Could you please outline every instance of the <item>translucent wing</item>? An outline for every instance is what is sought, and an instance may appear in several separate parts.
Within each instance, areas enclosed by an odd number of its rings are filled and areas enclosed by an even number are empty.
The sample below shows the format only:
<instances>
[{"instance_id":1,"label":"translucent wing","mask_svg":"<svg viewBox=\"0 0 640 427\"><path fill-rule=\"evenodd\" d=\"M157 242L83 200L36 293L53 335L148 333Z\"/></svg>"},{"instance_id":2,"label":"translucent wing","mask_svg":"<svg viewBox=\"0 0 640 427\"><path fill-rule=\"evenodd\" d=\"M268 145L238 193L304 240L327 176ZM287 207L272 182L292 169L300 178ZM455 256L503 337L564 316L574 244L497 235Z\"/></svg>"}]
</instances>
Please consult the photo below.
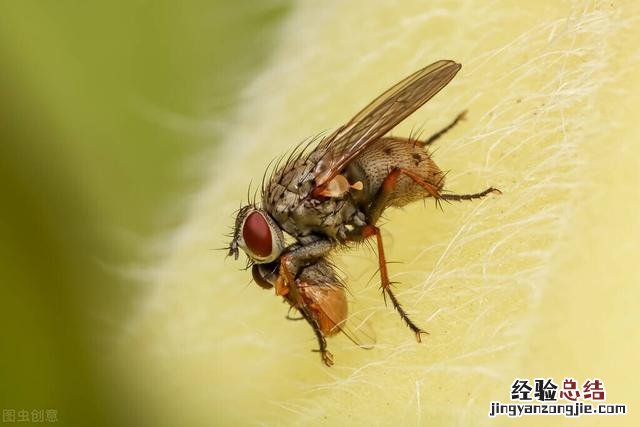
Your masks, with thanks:
<instances>
[{"instance_id":1,"label":"translucent wing","mask_svg":"<svg viewBox=\"0 0 640 427\"><path fill-rule=\"evenodd\" d=\"M311 315L322 331L325 336L333 336L339 333L343 334L356 345L364 349L371 349L375 343L375 336L367 323L367 319L360 316L347 315L347 303L345 289L341 284L333 284L300 280L298 285Z\"/></svg>"},{"instance_id":2,"label":"translucent wing","mask_svg":"<svg viewBox=\"0 0 640 427\"><path fill-rule=\"evenodd\" d=\"M320 159L314 171L316 187L322 186L342 171L348 163L360 154L368 145L382 137L430 99L449 83L460 69L462 65L450 60L440 60L412 74L383 93L357 114L347 123L322 140L315 151L319 154Z\"/></svg>"}]
</instances>

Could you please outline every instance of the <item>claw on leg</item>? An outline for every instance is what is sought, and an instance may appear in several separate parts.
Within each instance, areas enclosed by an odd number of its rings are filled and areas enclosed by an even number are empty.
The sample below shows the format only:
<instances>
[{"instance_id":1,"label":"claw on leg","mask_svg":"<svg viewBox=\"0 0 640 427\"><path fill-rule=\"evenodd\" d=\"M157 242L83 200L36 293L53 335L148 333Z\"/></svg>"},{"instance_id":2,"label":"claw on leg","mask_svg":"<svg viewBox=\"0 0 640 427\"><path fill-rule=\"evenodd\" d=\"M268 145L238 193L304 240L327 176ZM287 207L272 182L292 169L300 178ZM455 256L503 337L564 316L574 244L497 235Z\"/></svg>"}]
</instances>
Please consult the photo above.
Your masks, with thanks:
<instances>
[{"instance_id":1,"label":"claw on leg","mask_svg":"<svg viewBox=\"0 0 640 427\"><path fill-rule=\"evenodd\" d=\"M322 361L325 366L330 367L334 365L333 355L327 350L326 349L324 350L312 350L315 352L319 352L321 356Z\"/></svg>"},{"instance_id":2,"label":"claw on leg","mask_svg":"<svg viewBox=\"0 0 640 427\"><path fill-rule=\"evenodd\" d=\"M421 337L423 335L429 335L428 333L414 323L410 318L389 287L383 290L389 297L392 302L395 309L399 314L406 324L412 331L415 335L417 342L420 343L422 342Z\"/></svg>"},{"instance_id":3,"label":"claw on leg","mask_svg":"<svg viewBox=\"0 0 640 427\"><path fill-rule=\"evenodd\" d=\"M325 366L330 367L334 364L333 355L328 351L325 337L322 332L318 324L309 312L305 306L300 310L300 314L302 315L312 328L316 336L318 342L319 348L318 350L312 350L315 352L320 352L321 360Z\"/></svg>"}]
</instances>

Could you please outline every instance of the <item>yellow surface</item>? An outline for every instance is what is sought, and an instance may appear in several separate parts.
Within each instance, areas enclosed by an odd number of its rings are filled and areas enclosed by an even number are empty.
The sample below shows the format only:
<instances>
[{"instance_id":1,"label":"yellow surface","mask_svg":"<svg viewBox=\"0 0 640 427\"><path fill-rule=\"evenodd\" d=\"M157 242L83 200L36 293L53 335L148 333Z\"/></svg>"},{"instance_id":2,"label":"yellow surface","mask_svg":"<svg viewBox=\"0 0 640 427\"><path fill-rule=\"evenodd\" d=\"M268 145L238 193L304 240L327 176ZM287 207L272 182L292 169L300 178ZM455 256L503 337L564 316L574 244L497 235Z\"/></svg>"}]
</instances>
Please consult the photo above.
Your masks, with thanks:
<instances>
[{"instance_id":1,"label":"yellow surface","mask_svg":"<svg viewBox=\"0 0 640 427\"><path fill-rule=\"evenodd\" d=\"M637 110L639 102L637 3L631 2L493 2L405 2L301 2L288 20L271 63L245 92L245 101L227 124L225 147L209 159L210 179L193 201L190 217L167 243L168 256L154 272L147 297L122 338L121 353L138 387L157 398L166 423L217 425L402 425L567 424L577 422L560 417L513 420L487 418L490 400L508 401L513 378L553 377L559 384L565 376L603 379L609 402L629 404L629 416L580 418L579 425L637 425L638 296L639 176ZM337 256L354 296L353 310L367 316L377 338L377 348L363 352L342 338L329 341L337 364L329 370L320 364L312 331L305 324L285 321L286 307L273 294L248 283L251 275L215 248L228 244L225 235L250 181L259 182L267 162L301 140L342 123L380 92L415 70L443 57L463 63L462 71L446 89L394 131L399 136L420 128L426 137L466 108L469 118L437 144L434 159L448 174L447 189L463 194L497 185L505 194L474 202L447 205L439 212L431 201L389 213L384 227L388 259L402 263L389 265L401 302L430 333L420 346L379 296L376 280L367 281L376 267L374 253L364 248Z\"/></svg>"}]
</instances>

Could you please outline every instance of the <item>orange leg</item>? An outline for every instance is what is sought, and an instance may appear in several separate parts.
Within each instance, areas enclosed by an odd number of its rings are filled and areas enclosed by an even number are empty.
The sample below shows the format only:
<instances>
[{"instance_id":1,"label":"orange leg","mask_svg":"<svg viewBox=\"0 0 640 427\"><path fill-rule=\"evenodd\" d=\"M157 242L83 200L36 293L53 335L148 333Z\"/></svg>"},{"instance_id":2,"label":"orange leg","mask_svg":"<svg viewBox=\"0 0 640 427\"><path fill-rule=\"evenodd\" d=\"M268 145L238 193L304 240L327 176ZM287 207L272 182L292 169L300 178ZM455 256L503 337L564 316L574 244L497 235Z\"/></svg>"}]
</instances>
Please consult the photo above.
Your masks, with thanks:
<instances>
[{"instance_id":1,"label":"orange leg","mask_svg":"<svg viewBox=\"0 0 640 427\"><path fill-rule=\"evenodd\" d=\"M293 307L298 308L303 308L304 303L295 282L295 278L289 267L291 262L291 254L286 254L281 256L280 261L280 273L276 281L275 286L276 295L286 297Z\"/></svg>"},{"instance_id":2,"label":"orange leg","mask_svg":"<svg viewBox=\"0 0 640 427\"><path fill-rule=\"evenodd\" d=\"M387 269L387 265L381 233L379 228L375 226L380 216L386 207L389 199L395 189L399 176L403 173L427 190L428 193L437 199L440 195L436 186L428 182L420 176L410 171L400 168L394 168L387 176L383 182L382 186L378 195L372 206L367 214L367 223L369 224L358 230L354 230L353 240L362 240L375 235L376 239L382 290L386 302L387 295L392 303L394 308L406 324L414 333L418 342L421 342L421 334L428 334L412 321L392 291Z\"/></svg>"},{"instance_id":3,"label":"orange leg","mask_svg":"<svg viewBox=\"0 0 640 427\"><path fill-rule=\"evenodd\" d=\"M363 238L366 238L375 235L377 244L377 248L379 263L379 268L381 279L381 286L386 303L386 296L388 296L392 303L394 308L406 324L414 333L418 342L421 342L421 334L428 334L428 333L416 325L410 318L394 294L391 290L391 283L389 279L382 238L379 227L368 225L363 228L362 232Z\"/></svg>"},{"instance_id":4,"label":"orange leg","mask_svg":"<svg viewBox=\"0 0 640 427\"><path fill-rule=\"evenodd\" d=\"M328 240L319 240L310 244L293 248L286 253L280 256L279 260L280 264L278 277L275 283L275 290L277 295L282 296L286 296L295 308L304 307L304 302L296 285L295 278L301 266L306 262L318 259L326 255L333 248L333 243Z\"/></svg>"},{"instance_id":5,"label":"orange leg","mask_svg":"<svg viewBox=\"0 0 640 427\"><path fill-rule=\"evenodd\" d=\"M300 318L291 318L288 313L286 318L290 320L300 320L304 318L312 328L318 341L319 349L314 351L320 353L321 359L325 366L329 367L334 365L333 356L328 350L325 337L318 323L314 318L310 310L310 306L306 305L300 293L291 270L291 254L284 254L280 260L280 273L275 284L276 294L282 296L290 304L290 308L296 308L302 317Z\"/></svg>"},{"instance_id":6,"label":"orange leg","mask_svg":"<svg viewBox=\"0 0 640 427\"><path fill-rule=\"evenodd\" d=\"M426 180L418 174L409 170L401 168L398 168L391 172L393 174L397 169L398 173L402 173L410 178L419 185L423 187L429 194L429 195L433 197L437 200L441 197L438 187L432 183Z\"/></svg>"},{"instance_id":7,"label":"orange leg","mask_svg":"<svg viewBox=\"0 0 640 427\"><path fill-rule=\"evenodd\" d=\"M367 224L375 225L383 211L387 206L389 200L397 184L398 179L402 173L403 174L410 178L419 185L423 187L427 192L431 196L438 202L441 197L438 186L428 181L418 174L409 170L401 168L393 168L385 178L378 195L367 213Z\"/></svg>"},{"instance_id":8,"label":"orange leg","mask_svg":"<svg viewBox=\"0 0 640 427\"><path fill-rule=\"evenodd\" d=\"M483 197L491 193L501 191L491 188L479 193L463 195L441 195L438 187L414 172L401 168L394 168L386 177L374 202L367 213L367 225L359 229L354 230L350 238L355 241L360 241L375 235L377 243L379 266L383 296L388 296L396 310L410 329L415 333L417 341L421 343L421 335L426 333L411 320L391 290L382 238L379 228L375 226L380 216L388 204L390 198L397 185L397 181L402 173L424 188L437 201L441 199L448 200L468 200ZM462 114L454 122L447 130L460 119Z\"/></svg>"},{"instance_id":9,"label":"orange leg","mask_svg":"<svg viewBox=\"0 0 640 427\"><path fill-rule=\"evenodd\" d=\"M419 175L411 171L399 168L399 171L409 177L424 188L435 200L437 205L439 206L440 200L453 201L472 200L482 198L489 194L493 193L502 194L502 192L498 189L491 187L480 192L471 194L440 194L437 187L423 178Z\"/></svg>"}]
</instances>

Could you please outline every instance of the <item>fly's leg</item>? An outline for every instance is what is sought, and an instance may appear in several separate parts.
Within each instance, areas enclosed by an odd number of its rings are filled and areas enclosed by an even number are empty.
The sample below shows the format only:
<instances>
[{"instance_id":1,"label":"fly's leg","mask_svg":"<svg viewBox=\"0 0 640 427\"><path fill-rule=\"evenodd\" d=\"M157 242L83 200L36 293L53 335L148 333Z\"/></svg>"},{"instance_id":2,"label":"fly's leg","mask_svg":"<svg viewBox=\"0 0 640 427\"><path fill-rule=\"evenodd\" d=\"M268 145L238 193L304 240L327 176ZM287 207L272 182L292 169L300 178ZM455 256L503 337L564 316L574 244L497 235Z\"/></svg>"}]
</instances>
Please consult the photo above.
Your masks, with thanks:
<instances>
[{"instance_id":1,"label":"fly's leg","mask_svg":"<svg viewBox=\"0 0 640 427\"><path fill-rule=\"evenodd\" d=\"M421 334L428 334L412 321L390 288L391 283L389 279L381 233L379 228L375 226L380 216L388 204L401 174L405 175L424 188L437 201L441 199L448 200L468 200L483 197L494 192L501 193L496 188L490 188L480 193L465 195L443 195L439 193L440 188L414 172L401 168L394 168L384 179L380 190L368 212L366 218L367 225L358 229L354 229L350 236L351 240L360 241L375 235L376 239L383 296L388 296L397 312L407 325L414 333L418 342L421 342ZM460 120L464 113L461 113L454 122L437 135L443 134Z\"/></svg>"},{"instance_id":2,"label":"fly's leg","mask_svg":"<svg viewBox=\"0 0 640 427\"><path fill-rule=\"evenodd\" d=\"M377 221L382 212L385 208L389 198L394 189L400 174L404 174L426 190L429 195L434 197L438 206L440 200L453 201L471 200L482 198L492 193L503 194L500 190L493 187L488 188L483 191L478 193L457 195L459 194L441 194L439 191L439 186L432 183L413 171L401 168L394 168L384 180L380 193L374 202L368 216L367 224L375 224L373 220Z\"/></svg>"},{"instance_id":3,"label":"fly's leg","mask_svg":"<svg viewBox=\"0 0 640 427\"><path fill-rule=\"evenodd\" d=\"M290 306L286 316L285 317L286 320L295 321L303 320L304 318L304 316L296 317L291 316L291 311L293 308L293 306Z\"/></svg>"},{"instance_id":4,"label":"fly's leg","mask_svg":"<svg viewBox=\"0 0 640 427\"><path fill-rule=\"evenodd\" d=\"M329 240L319 240L306 245L295 245L280 257L280 264L279 275L275 284L276 295L285 296L290 300L293 306L297 308L301 307L305 304L302 299L295 283L295 278L300 269L311 262L324 256L332 249L333 245Z\"/></svg>"},{"instance_id":5,"label":"fly's leg","mask_svg":"<svg viewBox=\"0 0 640 427\"><path fill-rule=\"evenodd\" d=\"M417 341L421 343L421 334L429 334L416 325L410 318L399 302L397 298L391 290L391 283L388 276L387 264L384 252L382 237L379 228L373 225L368 225L364 227L362 232L363 238L369 237L375 235L376 239L379 263L379 268L381 279L381 285L384 297L389 296L394 308L406 324L414 333Z\"/></svg>"},{"instance_id":6,"label":"fly's leg","mask_svg":"<svg viewBox=\"0 0 640 427\"><path fill-rule=\"evenodd\" d=\"M456 118L448 125L439 131L434 134L425 141L423 143L424 146L428 146L437 140L446 133L458 124L460 121L465 119L467 111L465 110L456 116Z\"/></svg>"},{"instance_id":7,"label":"fly's leg","mask_svg":"<svg viewBox=\"0 0 640 427\"><path fill-rule=\"evenodd\" d=\"M444 194L440 195L441 200L456 201L469 200L478 199L492 193L502 194L501 190L491 187L481 192L472 194L465 194L461 195L455 194Z\"/></svg>"},{"instance_id":8,"label":"fly's leg","mask_svg":"<svg viewBox=\"0 0 640 427\"><path fill-rule=\"evenodd\" d=\"M428 181L416 173L402 168L394 168L385 178L378 194L367 214L366 220L367 224L375 225L383 211L387 206L389 200L396 186L398 178L402 174L406 175L419 185L423 187L427 192L431 196L437 201L442 197L438 186Z\"/></svg>"},{"instance_id":9,"label":"fly's leg","mask_svg":"<svg viewBox=\"0 0 640 427\"><path fill-rule=\"evenodd\" d=\"M410 171L400 168L394 168L387 176L383 182L380 191L371 207L367 213L366 222L369 224L359 229L355 229L352 233L351 239L355 241L360 241L372 236L376 237L382 291L386 302L386 296L388 296L395 309L406 324L414 333L418 342L421 342L421 334L428 334L412 321L392 291L388 273L382 238L379 228L375 226L379 218L386 206L395 188L400 174L405 174L421 185L434 197L439 198L439 194L438 187L428 182L418 175Z\"/></svg>"},{"instance_id":10,"label":"fly's leg","mask_svg":"<svg viewBox=\"0 0 640 427\"><path fill-rule=\"evenodd\" d=\"M310 325L314 331L315 334L318 341L319 349L314 351L320 352L322 362L328 367L334 365L333 356L328 350L326 340L316 321L312 317L304 308L299 310L301 314L304 318Z\"/></svg>"}]
</instances>

